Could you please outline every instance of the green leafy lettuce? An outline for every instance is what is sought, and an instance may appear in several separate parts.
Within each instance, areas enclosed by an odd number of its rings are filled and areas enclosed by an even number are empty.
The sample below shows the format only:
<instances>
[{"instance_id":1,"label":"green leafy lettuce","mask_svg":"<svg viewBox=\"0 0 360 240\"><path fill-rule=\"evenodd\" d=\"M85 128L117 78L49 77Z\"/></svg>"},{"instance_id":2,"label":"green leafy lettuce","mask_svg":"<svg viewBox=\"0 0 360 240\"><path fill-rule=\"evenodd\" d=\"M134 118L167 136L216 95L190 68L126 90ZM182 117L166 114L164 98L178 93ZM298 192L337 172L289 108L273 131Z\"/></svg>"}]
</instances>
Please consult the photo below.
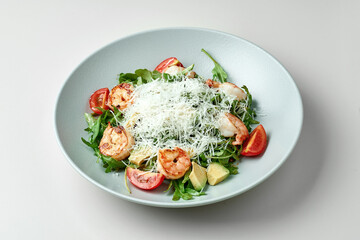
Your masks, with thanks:
<instances>
[{"instance_id":1,"label":"green leafy lettuce","mask_svg":"<svg viewBox=\"0 0 360 240\"><path fill-rule=\"evenodd\" d=\"M172 180L170 184L170 185L174 187L174 192L172 200L177 201L181 199L186 200L190 200L194 197L192 196L198 196L205 195L205 193L201 191L196 191L192 185L190 180L189 177L191 170L188 170L184 176L185 177L176 180Z\"/></svg>"},{"instance_id":2,"label":"green leafy lettuce","mask_svg":"<svg viewBox=\"0 0 360 240\"><path fill-rule=\"evenodd\" d=\"M201 51L205 53L213 62L215 66L214 67L212 71L213 75L213 80L218 81L222 83L227 82L227 78L228 78L227 74L217 61L207 52L203 49Z\"/></svg>"},{"instance_id":3,"label":"green leafy lettuce","mask_svg":"<svg viewBox=\"0 0 360 240\"><path fill-rule=\"evenodd\" d=\"M110 110L106 110L99 108L103 113L96 118L91 114L85 112L85 119L89 127L85 129L90 135L88 141L81 137L81 141L94 150L94 155L103 162L103 167L105 168L105 172L117 171L126 167L127 163L123 161L118 161L108 156L101 154L98 147L100 143L104 131L109 124L115 126L117 121L122 120L122 113L118 109L114 108L114 113L110 112Z\"/></svg>"}]
</instances>

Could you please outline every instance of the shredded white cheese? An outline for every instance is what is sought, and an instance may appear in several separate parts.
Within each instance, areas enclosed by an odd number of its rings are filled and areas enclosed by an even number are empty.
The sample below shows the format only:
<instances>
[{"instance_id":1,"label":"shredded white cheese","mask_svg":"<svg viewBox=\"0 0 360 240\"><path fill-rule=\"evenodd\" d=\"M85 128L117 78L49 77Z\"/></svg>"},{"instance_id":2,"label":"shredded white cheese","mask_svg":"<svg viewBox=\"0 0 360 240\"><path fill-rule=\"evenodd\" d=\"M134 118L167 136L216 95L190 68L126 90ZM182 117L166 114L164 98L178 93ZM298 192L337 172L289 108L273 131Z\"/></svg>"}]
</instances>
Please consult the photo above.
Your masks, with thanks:
<instances>
[{"instance_id":1,"label":"shredded white cheese","mask_svg":"<svg viewBox=\"0 0 360 240\"><path fill-rule=\"evenodd\" d=\"M210 101L219 95L218 89L211 88L207 86L202 78L193 78L181 77L181 79L171 82L161 79L157 79L149 83L137 86L134 91L133 99L133 104L129 106L125 112L124 119L121 124L128 127L128 129L135 139L135 148L143 146L147 146L151 148L153 153L150 158L156 155L159 149L179 147L189 152L192 157L197 156L208 149L211 153L216 146L223 140L217 130L219 127L219 119L222 113L230 111L231 105L235 98L232 96L221 93L221 100L214 104Z\"/></svg>"}]
</instances>

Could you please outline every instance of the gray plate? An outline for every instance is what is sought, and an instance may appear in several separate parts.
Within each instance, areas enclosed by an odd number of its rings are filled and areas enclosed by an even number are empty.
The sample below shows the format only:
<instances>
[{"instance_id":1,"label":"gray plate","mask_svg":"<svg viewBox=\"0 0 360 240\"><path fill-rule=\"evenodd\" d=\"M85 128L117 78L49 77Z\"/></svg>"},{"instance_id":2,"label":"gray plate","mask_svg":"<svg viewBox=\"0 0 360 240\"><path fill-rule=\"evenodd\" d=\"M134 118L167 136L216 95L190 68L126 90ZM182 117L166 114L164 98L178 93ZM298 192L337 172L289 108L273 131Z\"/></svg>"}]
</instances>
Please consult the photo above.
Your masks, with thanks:
<instances>
[{"instance_id":1,"label":"gray plate","mask_svg":"<svg viewBox=\"0 0 360 240\"><path fill-rule=\"evenodd\" d=\"M149 31L136 34L119 40L104 47L89 57L77 67L67 80L59 93L55 113L55 128L59 144L62 150L72 166L83 176L91 182L103 189L115 195L127 200L142 204L161 207L187 207L198 206L218 202L240 194L262 182L278 169L282 165L293 149L301 132L303 114L301 96L292 78L280 63L269 54L255 45L241 38L228 34L211 30L192 28L175 28ZM225 181L215 186L207 186L206 195L187 201L172 201L172 193L164 193L165 184L153 191L142 191L130 185L133 194L129 194L125 186L123 173L105 173L101 164L97 163L93 151L81 142L81 137L88 138L87 133L82 130L87 127L84 117L84 112L90 112L88 105L89 96L97 89L105 87L111 88L117 84L117 75L122 72L133 72L137 69L142 68L154 69L163 59L175 56L186 66L195 63L195 71L200 75L211 78L211 71L213 64L207 56L200 52L202 47L207 50L223 67L229 76L229 80L239 86L246 85L252 93L258 113L258 120L262 123L268 134L268 144L266 152L258 158L244 158L239 165L239 174L230 177Z\"/></svg>"}]
</instances>

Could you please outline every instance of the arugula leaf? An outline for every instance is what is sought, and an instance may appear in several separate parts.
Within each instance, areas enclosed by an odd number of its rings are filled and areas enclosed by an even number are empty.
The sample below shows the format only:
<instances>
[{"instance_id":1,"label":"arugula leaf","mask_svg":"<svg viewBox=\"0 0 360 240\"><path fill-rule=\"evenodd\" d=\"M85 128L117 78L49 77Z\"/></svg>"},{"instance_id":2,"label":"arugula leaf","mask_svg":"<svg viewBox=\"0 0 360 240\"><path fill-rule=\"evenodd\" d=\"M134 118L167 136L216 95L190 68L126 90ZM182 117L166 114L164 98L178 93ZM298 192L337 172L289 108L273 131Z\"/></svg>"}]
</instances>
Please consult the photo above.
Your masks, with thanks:
<instances>
[{"instance_id":1,"label":"arugula leaf","mask_svg":"<svg viewBox=\"0 0 360 240\"><path fill-rule=\"evenodd\" d=\"M252 95L251 95L246 87L246 86L241 87L247 92L247 98L248 96L247 102L248 100L248 105L244 114L242 118L243 122L246 126L249 132L251 132L252 128L251 127L252 124L257 124L260 122L256 120L255 121L256 114L255 109L254 111L251 107L252 101Z\"/></svg>"},{"instance_id":2,"label":"arugula leaf","mask_svg":"<svg viewBox=\"0 0 360 240\"><path fill-rule=\"evenodd\" d=\"M119 84L124 83L131 83L137 80L138 75L134 73L120 73L119 78Z\"/></svg>"},{"instance_id":3,"label":"arugula leaf","mask_svg":"<svg viewBox=\"0 0 360 240\"><path fill-rule=\"evenodd\" d=\"M186 192L185 193L181 192L181 198L185 200L190 200L194 197L192 195Z\"/></svg>"},{"instance_id":4,"label":"arugula leaf","mask_svg":"<svg viewBox=\"0 0 360 240\"><path fill-rule=\"evenodd\" d=\"M213 75L213 80L218 81L222 83L227 82L227 74L217 61L208 53L203 49L200 50L205 53L214 63L215 66L214 67L212 71Z\"/></svg>"},{"instance_id":5,"label":"arugula leaf","mask_svg":"<svg viewBox=\"0 0 360 240\"><path fill-rule=\"evenodd\" d=\"M139 85L148 83L154 80L154 79L158 79L161 78L169 82L172 82L180 79L182 79L178 77L189 72L193 69L194 65L193 63L192 65L183 70L179 75L180 76L175 76L165 73L161 73L155 70L151 71L147 69L138 69L133 73L120 73L119 76L119 84L122 83L130 83L134 85Z\"/></svg>"},{"instance_id":6,"label":"arugula leaf","mask_svg":"<svg viewBox=\"0 0 360 240\"><path fill-rule=\"evenodd\" d=\"M97 137L99 133L101 124L102 116L101 114L96 120L93 126L90 128L93 133L93 134L90 138L90 142L94 142Z\"/></svg>"},{"instance_id":7,"label":"arugula leaf","mask_svg":"<svg viewBox=\"0 0 360 240\"><path fill-rule=\"evenodd\" d=\"M252 96L249 91L247 87L244 85L240 88L243 88L245 91L247 95L248 101L248 106L251 107L252 103Z\"/></svg>"},{"instance_id":8,"label":"arugula leaf","mask_svg":"<svg viewBox=\"0 0 360 240\"><path fill-rule=\"evenodd\" d=\"M151 82L153 80L152 76L152 72L146 69L139 69L135 71L135 74L140 77L146 82L144 83Z\"/></svg>"},{"instance_id":9,"label":"arugula leaf","mask_svg":"<svg viewBox=\"0 0 360 240\"><path fill-rule=\"evenodd\" d=\"M85 119L88 125L89 129L92 129L95 124L96 120L91 114L87 113L83 114L85 115Z\"/></svg>"},{"instance_id":10,"label":"arugula leaf","mask_svg":"<svg viewBox=\"0 0 360 240\"><path fill-rule=\"evenodd\" d=\"M237 100L233 102L230 111L231 113L243 121L249 132L251 132L251 125L254 124L258 124L259 122L255 120L256 114L255 110L251 107L252 103L252 96L249 91L247 87L245 85L241 87L243 88L247 95L247 98L242 100L238 101Z\"/></svg>"},{"instance_id":11,"label":"arugula leaf","mask_svg":"<svg viewBox=\"0 0 360 240\"><path fill-rule=\"evenodd\" d=\"M162 78L167 81L170 82L174 82L176 77L166 73L162 73Z\"/></svg>"},{"instance_id":12,"label":"arugula leaf","mask_svg":"<svg viewBox=\"0 0 360 240\"><path fill-rule=\"evenodd\" d=\"M181 181L178 182L178 186L179 188L181 193L185 193L185 186L183 182Z\"/></svg>"},{"instance_id":13,"label":"arugula leaf","mask_svg":"<svg viewBox=\"0 0 360 240\"><path fill-rule=\"evenodd\" d=\"M175 201L181 200L180 199L182 196L182 194L178 185L178 180L172 180L175 191L174 192L172 200Z\"/></svg>"},{"instance_id":14,"label":"arugula leaf","mask_svg":"<svg viewBox=\"0 0 360 240\"><path fill-rule=\"evenodd\" d=\"M191 172L191 169L189 169L185 174L183 178L182 183L184 184L190 179L189 176Z\"/></svg>"},{"instance_id":15,"label":"arugula leaf","mask_svg":"<svg viewBox=\"0 0 360 240\"><path fill-rule=\"evenodd\" d=\"M159 72L155 70L156 71L151 71L147 69L138 69L134 72L136 73L120 73L119 76L119 84L122 83L131 83L135 85L139 85L147 83L153 81L153 79L157 79L162 77L162 73Z\"/></svg>"},{"instance_id":16,"label":"arugula leaf","mask_svg":"<svg viewBox=\"0 0 360 240\"><path fill-rule=\"evenodd\" d=\"M122 120L123 116L122 112L117 108L115 107L113 107L114 110L112 115L110 112L110 110L104 113L110 116L108 118L104 118L103 123L107 124L109 121L112 126L117 122Z\"/></svg>"},{"instance_id":17,"label":"arugula leaf","mask_svg":"<svg viewBox=\"0 0 360 240\"><path fill-rule=\"evenodd\" d=\"M153 80L154 79L158 79L162 77L162 73L161 73L156 70L155 69L152 73Z\"/></svg>"},{"instance_id":18,"label":"arugula leaf","mask_svg":"<svg viewBox=\"0 0 360 240\"><path fill-rule=\"evenodd\" d=\"M118 161L108 156L106 156L100 153L100 151L98 148L94 148L95 153L95 157L96 156L103 161L103 167L106 168L105 171L106 173L110 172L114 170L116 171L120 169L124 169L129 164L127 163L126 165L124 161L129 161L127 160Z\"/></svg>"},{"instance_id":19,"label":"arugula leaf","mask_svg":"<svg viewBox=\"0 0 360 240\"><path fill-rule=\"evenodd\" d=\"M232 164L227 164L222 166L226 167L228 170L229 170L231 175L239 174L238 173L238 167Z\"/></svg>"},{"instance_id":20,"label":"arugula leaf","mask_svg":"<svg viewBox=\"0 0 360 240\"><path fill-rule=\"evenodd\" d=\"M191 65L183 70L180 74L183 74L184 75L193 70L194 66L194 64Z\"/></svg>"},{"instance_id":21,"label":"arugula leaf","mask_svg":"<svg viewBox=\"0 0 360 240\"><path fill-rule=\"evenodd\" d=\"M174 181L170 181L169 186L168 184L168 188L163 192L167 192L172 188L173 182Z\"/></svg>"},{"instance_id":22,"label":"arugula leaf","mask_svg":"<svg viewBox=\"0 0 360 240\"><path fill-rule=\"evenodd\" d=\"M194 189L190 188L186 188L185 191L190 194L194 196L196 196L207 195L203 192L199 192Z\"/></svg>"},{"instance_id":23,"label":"arugula leaf","mask_svg":"<svg viewBox=\"0 0 360 240\"><path fill-rule=\"evenodd\" d=\"M136 81L138 76L137 74L131 73L120 73L119 78L119 84L124 83L132 83Z\"/></svg>"},{"instance_id":24,"label":"arugula leaf","mask_svg":"<svg viewBox=\"0 0 360 240\"><path fill-rule=\"evenodd\" d=\"M117 123L115 117L119 120L122 116L122 112L115 108L114 107L114 112L115 113L111 114L110 110L104 110L102 114L96 118L90 114L85 113L85 119L88 124L88 128L86 130L91 134L88 141L81 137L82 142L93 149L95 156L102 160L104 169L105 167L105 172L109 172L114 170L118 170L126 167L126 160L118 161L110 157L101 154L98 148L100 142L104 131L108 125L108 121L111 124Z\"/></svg>"},{"instance_id":25,"label":"arugula leaf","mask_svg":"<svg viewBox=\"0 0 360 240\"><path fill-rule=\"evenodd\" d=\"M172 180L170 184L174 187L174 190L173 201L177 201L181 199L186 200L194 199L193 198L194 196L198 196L205 195L205 193L200 191L196 191L189 180L189 178L184 176L184 178L182 179Z\"/></svg>"},{"instance_id":26,"label":"arugula leaf","mask_svg":"<svg viewBox=\"0 0 360 240\"><path fill-rule=\"evenodd\" d=\"M96 148L99 146L95 143L91 143L87 141L83 138L80 139L84 142L82 143L84 143L88 146L94 149L95 148Z\"/></svg>"}]
</instances>

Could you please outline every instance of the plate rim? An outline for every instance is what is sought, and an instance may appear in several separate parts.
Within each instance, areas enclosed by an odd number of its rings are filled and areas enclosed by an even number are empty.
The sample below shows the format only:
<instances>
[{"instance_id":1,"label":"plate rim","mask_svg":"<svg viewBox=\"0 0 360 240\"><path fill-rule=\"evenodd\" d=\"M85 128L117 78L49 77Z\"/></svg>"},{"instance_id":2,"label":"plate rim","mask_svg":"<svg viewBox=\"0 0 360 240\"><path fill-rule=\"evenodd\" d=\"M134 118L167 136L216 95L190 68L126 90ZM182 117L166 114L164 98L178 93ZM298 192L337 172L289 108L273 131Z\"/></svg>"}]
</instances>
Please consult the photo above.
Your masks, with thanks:
<instances>
[{"instance_id":1,"label":"plate rim","mask_svg":"<svg viewBox=\"0 0 360 240\"><path fill-rule=\"evenodd\" d=\"M74 169L83 177L101 189L114 195L122 199L132 202L148 206L170 208L182 208L202 206L211 204L226 200L239 195L255 187L267 179L277 171L284 163L287 160L297 144L303 127L303 104L300 92L292 76L282 64L275 57L265 50L252 42L236 35L213 29L193 27L168 27L166 28L158 28L137 32L117 39L103 46L95 51L80 62L71 72L63 83L57 95L53 115L53 125L58 145L60 146L63 154ZM60 139L58 129L57 120L60 97L64 89L70 78L82 64L102 50L114 44L123 40L145 34L163 31L169 31L172 30L188 30L208 32L219 34L238 39L246 42L264 53L277 63L282 69L289 79L294 88L297 93L297 100L299 103L300 126L293 143L281 160L269 171L259 179L251 184L237 191L232 192L228 194L201 201L194 201L165 202L161 202L139 199L119 193L104 186L90 177L79 168L73 161L67 153Z\"/></svg>"}]
</instances>

